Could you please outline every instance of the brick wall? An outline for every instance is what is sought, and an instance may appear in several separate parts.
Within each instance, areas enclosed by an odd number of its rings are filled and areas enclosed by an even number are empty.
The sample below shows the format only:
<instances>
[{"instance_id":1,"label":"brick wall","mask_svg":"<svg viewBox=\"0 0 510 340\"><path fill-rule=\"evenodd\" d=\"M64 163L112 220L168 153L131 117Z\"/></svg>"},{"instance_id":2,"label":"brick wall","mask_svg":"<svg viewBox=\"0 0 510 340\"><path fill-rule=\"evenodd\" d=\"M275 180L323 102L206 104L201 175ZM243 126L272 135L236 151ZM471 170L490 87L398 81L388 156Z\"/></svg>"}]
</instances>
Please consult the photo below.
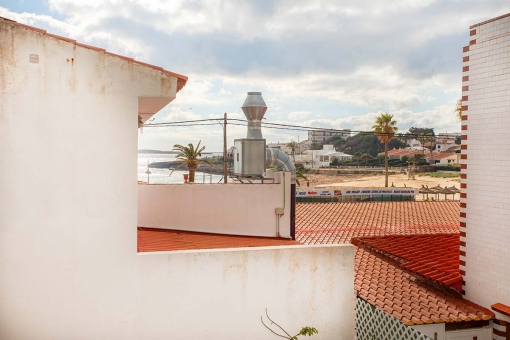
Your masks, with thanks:
<instances>
[{"instance_id":1,"label":"brick wall","mask_svg":"<svg viewBox=\"0 0 510 340\"><path fill-rule=\"evenodd\" d=\"M488 308L497 301L510 306L510 14L469 27L469 44L463 48L462 82L462 104L463 108L462 127L461 187L463 191L461 195L461 269L465 279L464 289L466 298ZM502 316L502 320L510 320L510 318Z\"/></svg>"}]
</instances>

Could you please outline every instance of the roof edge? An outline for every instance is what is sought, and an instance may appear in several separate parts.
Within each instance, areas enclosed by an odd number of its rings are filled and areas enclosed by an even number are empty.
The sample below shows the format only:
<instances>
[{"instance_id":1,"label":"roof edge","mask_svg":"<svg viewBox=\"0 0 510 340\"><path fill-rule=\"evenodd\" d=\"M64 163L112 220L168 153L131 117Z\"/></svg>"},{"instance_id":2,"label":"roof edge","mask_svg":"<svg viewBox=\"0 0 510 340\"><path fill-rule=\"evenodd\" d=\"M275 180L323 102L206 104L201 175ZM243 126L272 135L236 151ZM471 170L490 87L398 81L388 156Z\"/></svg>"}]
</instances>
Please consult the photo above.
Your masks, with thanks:
<instances>
[{"instance_id":1,"label":"roof edge","mask_svg":"<svg viewBox=\"0 0 510 340\"><path fill-rule=\"evenodd\" d=\"M0 21L2 21L19 26L20 27L34 31L62 41L99 52L102 52L108 55L123 59L130 62L143 66L158 70L168 75L173 77L178 78L178 91L187 83L188 77L180 74L163 69L162 67L146 63L136 60L132 58L106 51L105 49L93 46L78 42L76 40L69 38L49 33L45 30L36 27L23 24L11 19L5 18L0 16Z\"/></svg>"},{"instance_id":2,"label":"roof edge","mask_svg":"<svg viewBox=\"0 0 510 340\"><path fill-rule=\"evenodd\" d=\"M510 16L510 13L509 13L502 15L498 17L487 20L473 25L469 27L470 29L484 25L488 23L502 19Z\"/></svg>"}]
</instances>

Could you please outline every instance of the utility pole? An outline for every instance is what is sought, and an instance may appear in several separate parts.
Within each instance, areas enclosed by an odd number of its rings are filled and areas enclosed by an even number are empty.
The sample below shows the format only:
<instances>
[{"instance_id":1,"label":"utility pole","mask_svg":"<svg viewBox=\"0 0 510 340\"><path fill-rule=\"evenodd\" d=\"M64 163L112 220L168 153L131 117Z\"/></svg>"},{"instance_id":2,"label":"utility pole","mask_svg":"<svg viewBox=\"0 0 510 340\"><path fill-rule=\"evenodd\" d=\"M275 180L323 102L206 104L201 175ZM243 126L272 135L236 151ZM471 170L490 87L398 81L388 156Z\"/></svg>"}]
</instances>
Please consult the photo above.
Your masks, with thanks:
<instances>
[{"instance_id":1,"label":"utility pole","mask_svg":"<svg viewBox=\"0 0 510 340\"><path fill-rule=\"evenodd\" d=\"M224 184L227 184L227 141L226 137L227 121L227 113L224 113L223 136L224 145L223 150L223 172Z\"/></svg>"}]
</instances>

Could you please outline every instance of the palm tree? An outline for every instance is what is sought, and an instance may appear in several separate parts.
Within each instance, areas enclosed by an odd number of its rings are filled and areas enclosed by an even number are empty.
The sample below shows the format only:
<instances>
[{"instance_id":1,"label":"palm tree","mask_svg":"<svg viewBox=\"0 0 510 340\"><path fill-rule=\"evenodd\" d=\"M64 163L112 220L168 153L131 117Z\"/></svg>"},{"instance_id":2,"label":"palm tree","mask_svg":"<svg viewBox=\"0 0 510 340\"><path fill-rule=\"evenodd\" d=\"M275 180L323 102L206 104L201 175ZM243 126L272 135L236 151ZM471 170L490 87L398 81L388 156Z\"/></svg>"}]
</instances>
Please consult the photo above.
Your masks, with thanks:
<instances>
[{"instance_id":1,"label":"palm tree","mask_svg":"<svg viewBox=\"0 0 510 340\"><path fill-rule=\"evenodd\" d=\"M200 159L202 151L206 148L204 146L200 148L200 140L195 148L190 142L187 147L175 143L173 150L181 152L175 157L183 163L178 167L185 165L189 172L189 182L194 184L195 173L200 163L204 163L212 165L208 160L204 159Z\"/></svg>"},{"instance_id":2,"label":"palm tree","mask_svg":"<svg viewBox=\"0 0 510 340\"><path fill-rule=\"evenodd\" d=\"M358 167L359 165L359 161L362 154L361 152L355 152L353 156L353 157L356 161Z\"/></svg>"},{"instance_id":3,"label":"palm tree","mask_svg":"<svg viewBox=\"0 0 510 340\"><path fill-rule=\"evenodd\" d=\"M388 187L388 143L394 138L395 134L398 130L397 126L396 128L397 121L393 120L393 115L386 113L382 113L376 120L372 128L380 142L384 144L385 154L385 187Z\"/></svg>"},{"instance_id":4,"label":"palm tree","mask_svg":"<svg viewBox=\"0 0 510 340\"><path fill-rule=\"evenodd\" d=\"M462 120L462 99L459 99L457 102L455 110L455 114L456 118L460 121Z\"/></svg>"},{"instance_id":5,"label":"palm tree","mask_svg":"<svg viewBox=\"0 0 510 340\"><path fill-rule=\"evenodd\" d=\"M291 155L293 158L294 163L295 161L295 151L298 145L294 140L291 140L291 142L289 142L286 146L291 149Z\"/></svg>"},{"instance_id":6,"label":"palm tree","mask_svg":"<svg viewBox=\"0 0 510 340\"><path fill-rule=\"evenodd\" d=\"M302 171L301 169L297 169L296 172L295 179L297 186L300 186L300 183L299 179L304 179L302 180L308 181L308 179Z\"/></svg>"}]
</instances>

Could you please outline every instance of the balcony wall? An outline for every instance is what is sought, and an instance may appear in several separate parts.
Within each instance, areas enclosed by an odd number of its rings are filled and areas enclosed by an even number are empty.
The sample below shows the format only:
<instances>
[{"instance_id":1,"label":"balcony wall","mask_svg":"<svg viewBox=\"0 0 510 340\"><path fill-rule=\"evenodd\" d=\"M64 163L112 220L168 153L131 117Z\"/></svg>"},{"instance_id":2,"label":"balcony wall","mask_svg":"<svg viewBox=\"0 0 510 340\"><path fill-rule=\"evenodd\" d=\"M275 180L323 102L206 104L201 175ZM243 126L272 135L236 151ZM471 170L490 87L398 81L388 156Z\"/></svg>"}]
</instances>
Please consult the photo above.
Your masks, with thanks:
<instances>
[{"instance_id":1,"label":"balcony wall","mask_svg":"<svg viewBox=\"0 0 510 340\"><path fill-rule=\"evenodd\" d=\"M281 237L290 237L290 173L274 172L267 175L275 177L275 184L197 184L155 185L139 184L138 189L138 226L145 227L226 234L273 237L277 236L277 226L279 222L280 233ZM284 214L278 219L274 209L285 207Z\"/></svg>"}]
</instances>

